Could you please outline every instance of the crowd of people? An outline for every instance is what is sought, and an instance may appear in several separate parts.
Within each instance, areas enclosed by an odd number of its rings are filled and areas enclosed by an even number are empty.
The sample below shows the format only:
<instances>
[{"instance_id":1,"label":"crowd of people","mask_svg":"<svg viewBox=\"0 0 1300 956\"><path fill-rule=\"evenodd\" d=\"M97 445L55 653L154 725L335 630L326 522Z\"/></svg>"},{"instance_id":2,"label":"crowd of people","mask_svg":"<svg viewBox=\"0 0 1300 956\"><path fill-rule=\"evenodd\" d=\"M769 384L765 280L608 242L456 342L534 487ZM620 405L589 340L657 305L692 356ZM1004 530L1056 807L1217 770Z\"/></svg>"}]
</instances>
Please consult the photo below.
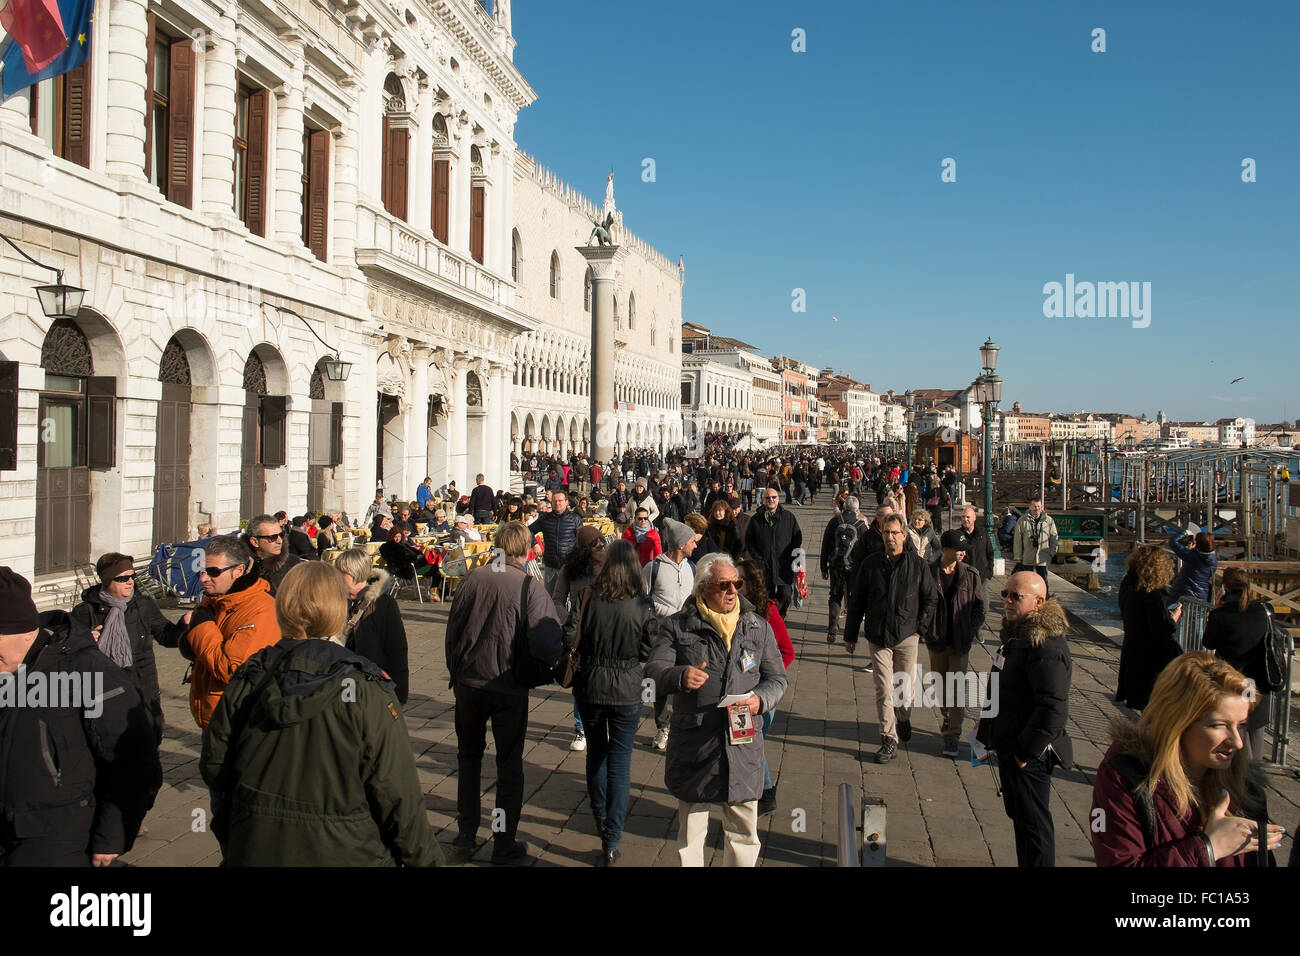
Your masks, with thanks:
<instances>
[{"instance_id":1,"label":"crowd of people","mask_svg":"<svg viewBox=\"0 0 1300 956\"><path fill-rule=\"evenodd\" d=\"M482 768L489 726L495 743L496 793L490 824L493 864L520 864L530 856L520 834L530 690L558 679L574 696L572 749L585 752L589 806L599 844L592 863L617 866L627 820L635 734L650 703L666 789L677 801L681 865L702 866L709 812L721 811L727 865L754 866L760 853L758 818L776 807L776 785L763 747L797 657L784 619L807 592L803 530L792 509L828 495L835 511L822 533L818 568L828 587L826 642L853 654L864 637L875 690L881 764L908 742L921 647L944 688L965 679L989 609L994 548L973 506L952 512L956 474L822 447L756 454L716 447L704 457L634 451L608 463L530 459L522 464L542 485L517 496L490 489L479 475L469 495L424 481L408 504L378 494L366 517L386 567L378 569L364 549L344 549L332 564L317 560L347 516L253 515L244 533L204 539L200 605L173 622L135 584L133 557L110 552L96 562L99 579L73 610L36 613L29 581L0 568L0 673L79 669L104 685L92 718L84 702L52 701L43 710L0 707L5 786L0 824L0 861L5 865L107 865L132 847L163 779L157 750L165 727L153 647L174 648L187 660L190 716L203 735L201 773L209 789L212 829L227 865L428 865L441 863L401 712L412 693L406 634L392 579L437 572L409 539L418 523L464 536L493 521L500 559L461 578L448 611L445 651L457 743L457 830L451 853L477 853L483 821ZM1260 614L1237 576L1206 629L1205 652L1177 653L1169 588L1205 594L1207 551L1182 540L1183 574L1159 548L1135 552L1121 597L1126 633L1118 695L1142 717L1118 723L1094 789L1094 804L1116 823L1092 834L1099 865L1251 865L1281 842L1281 829L1268 821L1255 764L1264 709L1251 681L1260 664ZM1021 866L1054 865L1051 773L1074 765L1067 725L1072 664L1066 612L1048 593L1046 567L1057 549L1057 531L1039 501L1004 524L1016 565L1003 584L1000 644L992 666L1001 705L977 719L972 749L995 754ZM957 701L943 700L942 754L960 756L966 714ZM609 537L582 519L599 515L616 524ZM540 552L541 582L524 568ZM876 497L869 521L862 500Z\"/></svg>"}]
</instances>

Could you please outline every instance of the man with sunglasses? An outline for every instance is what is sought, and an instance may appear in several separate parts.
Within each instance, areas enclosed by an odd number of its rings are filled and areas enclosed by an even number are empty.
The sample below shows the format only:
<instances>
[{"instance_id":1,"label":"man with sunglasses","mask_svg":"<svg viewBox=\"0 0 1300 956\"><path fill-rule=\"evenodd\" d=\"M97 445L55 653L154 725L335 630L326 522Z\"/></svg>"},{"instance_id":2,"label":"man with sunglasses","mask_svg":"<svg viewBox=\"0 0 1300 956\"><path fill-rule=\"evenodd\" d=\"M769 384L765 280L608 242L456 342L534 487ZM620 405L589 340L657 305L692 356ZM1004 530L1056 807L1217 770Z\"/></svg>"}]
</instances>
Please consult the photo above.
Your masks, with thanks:
<instances>
[{"instance_id":1,"label":"man with sunglasses","mask_svg":"<svg viewBox=\"0 0 1300 956\"><path fill-rule=\"evenodd\" d=\"M1067 732L1072 663L1067 637L1069 620L1059 602L1048 598L1046 584L1035 571L1019 571L1006 580L1000 650L995 658L992 680L997 681L996 712L981 719L978 740L999 756L1005 812L1013 822L1018 865L1022 867L1052 867L1055 859L1054 826L1050 810L1051 774L1054 767L1072 768L1072 744Z\"/></svg>"},{"instance_id":2,"label":"man with sunglasses","mask_svg":"<svg viewBox=\"0 0 1300 956\"><path fill-rule=\"evenodd\" d=\"M192 661L190 704L195 721L201 729L206 727L232 675L252 654L279 641L282 637L268 583L259 573L253 556L244 542L233 536L219 536L206 541L199 578L205 596L200 606L182 617L181 621L188 629L178 643L182 656Z\"/></svg>"},{"instance_id":3,"label":"man with sunglasses","mask_svg":"<svg viewBox=\"0 0 1300 956\"><path fill-rule=\"evenodd\" d=\"M901 515L891 514L880 522L885 551L871 554L859 566L849 590L849 605L844 644L851 654L855 650L860 626L865 631L872 660L877 712L880 723L881 746L875 757L881 765L892 759L900 741L906 743L911 737L910 716L921 634L929 632L938 603L938 591L931 567L914 549L907 546L907 532Z\"/></svg>"},{"instance_id":4,"label":"man with sunglasses","mask_svg":"<svg viewBox=\"0 0 1300 956\"><path fill-rule=\"evenodd\" d=\"M250 520L247 535L247 543L256 561L256 571L267 583L272 597L285 574L302 559L290 553L286 545L285 533L275 519L268 515L258 515Z\"/></svg>"}]
</instances>

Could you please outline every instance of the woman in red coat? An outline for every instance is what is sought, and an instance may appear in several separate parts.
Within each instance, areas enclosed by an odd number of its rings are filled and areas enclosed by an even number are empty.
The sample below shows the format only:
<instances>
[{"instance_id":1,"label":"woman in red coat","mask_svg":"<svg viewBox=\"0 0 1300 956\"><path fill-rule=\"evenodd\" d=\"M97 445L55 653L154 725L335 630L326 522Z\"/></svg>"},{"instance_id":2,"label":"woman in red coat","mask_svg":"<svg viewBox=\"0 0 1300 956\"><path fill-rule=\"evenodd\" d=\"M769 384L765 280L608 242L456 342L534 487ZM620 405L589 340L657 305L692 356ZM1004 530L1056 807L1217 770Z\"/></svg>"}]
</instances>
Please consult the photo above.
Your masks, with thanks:
<instances>
[{"instance_id":1,"label":"woman in red coat","mask_svg":"<svg viewBox=\"0 0 1300 956\"><path fill-rule=\"evenodd\" d=\"M622 537L632 543L635 548L642 567L647 565L663 552L661 541L658 531L651 525L648 508L638 508L635 513L635 519L634 524L628 527Z\"/></svg>"},{"instance_id":2,"label":"woman in red coat","mask_svg":"<svg viewBox=\"0 0 1300 956\"><path fill-rule=\"evenodd\" d=\"M1138 723L1118 722L1112 727L1113 741L1096 775L1091 819L1094 854L1097 866L1191 867L1257 865L1259 820L1266 818L1262 786L1244 745L1249 712L1257 703L1253 686L1239 671L1205 651L1182 654L1161 671ZM1281 843L1281 826L1267 824L1267 849L1273 850Z\"/></svg>"},{"instance_id":3,"label":"woman in red coat","mask_svg":"<svg viewBox=\"0 0 1300 956\"><path fill-rule=\"evenodd\" d=\"M742 594L758 614L764 617L772 627L778 648L787 671L795 659L795 652L788 631L775 602L770 599L761 566L748 557L740 557L735 563L744 581ZM758 803L758 813L763 814L773 812L776 807L776 790L765 755L764 760L764 791ZM769 731L775 714L775 708L764 713L763 735L765 741L770 739Z\"/></svg>"}]
</instances>

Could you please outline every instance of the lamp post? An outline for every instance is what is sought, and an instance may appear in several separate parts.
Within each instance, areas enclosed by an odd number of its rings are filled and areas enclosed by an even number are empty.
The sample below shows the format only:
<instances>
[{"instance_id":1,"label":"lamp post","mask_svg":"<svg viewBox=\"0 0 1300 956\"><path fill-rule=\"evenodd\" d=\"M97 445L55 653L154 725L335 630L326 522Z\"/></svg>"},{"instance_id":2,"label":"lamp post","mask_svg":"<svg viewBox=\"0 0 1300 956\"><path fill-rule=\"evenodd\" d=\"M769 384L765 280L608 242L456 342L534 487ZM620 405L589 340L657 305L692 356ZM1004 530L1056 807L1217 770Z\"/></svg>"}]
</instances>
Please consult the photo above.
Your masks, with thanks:
<instances>
[{"instance_id":1,"label":"lamp post","mask_svg":"<svg viewBox=\"0 0 1300 956\"><path fill-rule=\"evenodd\" d=\"M326 348L335 352L334 357L323 362L322 366L326 376L330 381L341 382L348 380L352 363L342 360L340 352L330 346L315 331L305 318L292 309L267 303L274 311L294 316L299 319L319 342Z\"/></svg>"},{"instance_id":2,"label":"lamp post","mask_svg":"<svg viewBox=\"0 0 1300 956\"><path fill-rule=\"evenodd\" d=\"M86 289L70 286L63 283L63 270L43 264L21 249L15 242L4 235L0 235L3 240L17 252L31 263L56 274L56 284L35 287L40 305L45 316L52 319L75 319L81 307Z\"/></svg>"},{"instance_id":3,"label":"lamp post","mask_svg":"<svg viewBox=\"0 0 1300 956\"><path fill-rule=\"evenodd\" d=\"M1002 380L995 371L1000 348L989 337L980 349L982 372L975 382L975 397L983 409L984 491L985 529L990 542L995 560L1001 556L996 537L993 512L993 493L991 424L1002 395Z\"/></svg>"},{"instance_id":4,"label":"lamp post","mask_svg":"<svg viewBox=\"0 0 1300 956\"><path fill-rule=\"evenodd\" d=\"M906 456L904 461L905 469L910 471L912 455L912 426L913 422L915 397L910 389L905 392L903 399L905 408L904 413L906 428Z\"/></svg>"}]
</instances>

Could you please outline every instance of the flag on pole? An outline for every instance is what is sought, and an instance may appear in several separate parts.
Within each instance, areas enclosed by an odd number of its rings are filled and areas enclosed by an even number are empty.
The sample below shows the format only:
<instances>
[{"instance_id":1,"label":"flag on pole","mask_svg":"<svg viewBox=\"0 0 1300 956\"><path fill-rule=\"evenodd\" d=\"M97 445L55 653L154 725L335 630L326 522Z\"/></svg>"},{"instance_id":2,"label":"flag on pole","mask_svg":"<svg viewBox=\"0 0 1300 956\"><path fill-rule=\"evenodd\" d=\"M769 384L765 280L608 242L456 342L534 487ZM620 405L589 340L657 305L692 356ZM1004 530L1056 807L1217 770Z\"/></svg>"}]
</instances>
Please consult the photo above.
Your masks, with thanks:
<instances>
[{"instance_id":1,"label":"flag on pole","mask_svg":"<svg viewBox=\"0 0 1300 956\"><path fill-rule=\"evenodd\" d=\"M67 48L67 41L63 27L63 23L56 0L7 0L0 9L0 24L21 52L28 71L34 73L44 68Z\"/></svg>"},{"instance_id":2,"label":"flag on pole","mask_svg":"<svg viewBox=\"0 0 1300 956\"><path fill-rule=\"evenodd\" d=\"M29 69L21 42L11 42L0 56L4 71L0 76L0 96L6 99L14 94L43 80L69 72L84 63L89 56L94 6L94 0L58 0L57 9L62 23L63 47L44 67L34 71ZM19 1L31 5L49 0L9 0L9 6Z\"/></svg>"}]
</instances>

